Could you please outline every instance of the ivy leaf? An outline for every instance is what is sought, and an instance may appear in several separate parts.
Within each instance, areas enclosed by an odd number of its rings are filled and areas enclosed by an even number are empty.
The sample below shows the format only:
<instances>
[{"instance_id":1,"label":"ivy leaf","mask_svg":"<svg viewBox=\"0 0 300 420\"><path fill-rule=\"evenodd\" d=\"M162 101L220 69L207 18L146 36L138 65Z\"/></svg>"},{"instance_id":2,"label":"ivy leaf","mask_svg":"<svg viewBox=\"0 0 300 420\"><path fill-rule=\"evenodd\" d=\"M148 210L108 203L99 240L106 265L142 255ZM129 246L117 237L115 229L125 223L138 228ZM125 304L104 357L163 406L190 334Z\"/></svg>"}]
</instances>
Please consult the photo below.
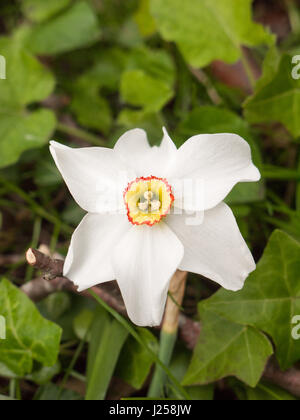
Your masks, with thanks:
<instances>
[{"instance_id":1,"label":"ivy leaf","mask_svg":"<svg viewBox=\"0 0 300 420\"><path fill-rule=\"evenodd\" d=\"M32 103L46 99L53 91L55 84L55 80L51 72L47 69L27 51L23 47L21 42L16 38L10 38L2 37L0 40L0 51L6 60L6 67L7 78L4 80L0 80L0 110L7 111L7 108L16 110Z\"/></svg>"},{"instance_id":2,"label":"ivy leaf","mask_svg":"<svg viewBox=\"0 0 300 420\"><path fill-rule=\"evenodd\" d=\"M247 400L252 401L288 401L286 400L294 401L298 399L294 397L286 391L282 389L275 385L267 383L262 382L255 388L245 387L246 394Z\"/></svg>"},{"instance_id":3,"label":"ivy leaf","mask_svg":"<svg viewBox=\"0 0 300 420\"><path fill-rule=\"evenodd\" d=\"M125 344L124 348L119 359L117 368L116 375L128 383L136 389L140 389L143 385L149 373L154 360L144 346L141 346L136 340L131 337L129 337ZM149 330L140 328L138 330L144 341L153 351L158 352L158 344L157 340Z\"/></svg>"},{"instance_id":4,"label":"ivy leaf","mask_svg":"<svg viewBox=\"0 0 300 420\"><path fill-rule=\"evenodd\" d=\"M129 60L127 68L123 74L121 80L121 86L120 90L123 101L131 105L142 107L145 113L154 113L160 111L164 106L174 95L175 68L172 60L166 52L162 50L153 50L141 48L134 51Z\"/></svg>"},{"instance_id":5,"label":"ivy leaf","mask_svg":"<svg viewBox=\"0 0 300 420\"><path fill-rule=\"evenodd\" d=\"M123 75L121 87L122 99L129 104L143 107L148 112L159 112L164 106L173 96L173 92L171 88L162 81L154 79L140 70L132 70L124 73Z\"/></svg>"},{"instance_id":6,"label":"ivy leaf","mask_svg":"<svg viewBox=\"0 0 300 420\"><path fill-rule=\"evenodd\" d=\"M191 352L184 347L179 345L177 345L174 351L171 361L170 365L170 369L175 377L181 383L187 371L190 364L191 358ZM213 383L208 385L194 386L190 386L184 387L189 396L191 400L213 400L214 391L214 387ZM169 388L168 397L175 399L177 398L174 392L170 383L168 383L167 386Z\"/></svg>"},{"instance_id":7,"label":"ivy leaf","mask_svg":"<svg viewBox=\"0 0 300 420\"><path fill-rule=\"evenodd\" d=\"M112 113L108 102L105 98L100 96L98 86L90 84L85 80L80 83L78 82L74 90L74 94L71 105L71 109L76 115L80 124L84 126L104 132L106 135L109 131L112 123Z\"/></svg>"},{"instance_id":8,"label":"ivy leaf","mask_svg":"<svg viewBox=\"0 0 300 420\"><path fill-rule=\"evenodd\" d=\"M180 0L151 0L151 10L152 14L156 20L159 30L165 40L176 42L185 58L192 66L199 67L203 67L215 60L221 60L228 63L235 63L241 56L241 46L246 46L250 47L262 44L272 44L274 40L273 36L267 32L262 26L252 21L251 10L252 0L216 0L212 2L211 0L185 0L184 2Z\"/></svg>"},{"instance_id":9,"label":"ivy leaf","mask_svg":"<svg viewBox=\"0 0 300 420\"><path fill-rule=\"evenodd\" d=\"M27 45L33 53L41 55L48 55L62 53L90 45L97 41L100 36L100 29L96 14L86 2L81 1L76 3L70 8L63 13L46 22L34 27L29 37Z\"/></svg>"},{"instance_id":10,"label":"ivy leaf","mask_svg":"<svg viewBox=\"0 0 300 420\"><path fill-rule=\"evenodd\" d=\"M200 303L199 308L203 326L191 363L183 381L183 385L202 385L207 384L228 376L235 376L247 384L253 387L258 383L263 372L267 361L272 352L272 347L268 339L260 332L254 328L237 324L226 319L209 310L204 310Z\"/></svg>"},{"instance_id":11,"label":"ivy leaf","mask_svg":"<svg viewBox=\"0 0 300 420\"><path fill-rule=\"evenodd\" d=\"M248 99L244 105L246 119L251 123L276 122L281 122L295 138L300 136L300 123L299 119L300 101L300 80L293 79L292 74L293 65L292 62L292 57L288 55L284 55L276 67L276 57L268 57L265 67L265 73L261 82L259 83L253 96Z\"/></svg>"},{"instance_id":12,"label":"ivy leaf","mask_svg":"<svg viewBox=\"0 0 300 420\"><path fill-rule=\"evenodd\" d=\"M275 344L277 357L282 369L287 369L300 359L300 340L294 340L292 336L292 330L294 326L292 322L293 317L300 314L300 285L299 281L300 261L300 244L284 232L277 230L272 234L263 256L260 261L255 272L251 274L245 284L244 289L236 293L223 290L218 291L214 296L203 303L205 308L215 312L232 322L237 322L245 326L250 325L254 326L271 336Z\"/></svg>"},{"instance_id":13,"label":"ivy leaf","mask_svg":"<svg viewBox=\"0 0 300 420\"><path fill-rule=\"evenodd\" d=\"M52 111L44 109L39 110L29 114L21 115L17 113L10 113L0 110L0 167L4 167L16 163L22 153L26 150L43 146L47 141L54 130L56 125L56 118Z\"/></svg>"},{"instance_id":14,"label":"ivy leaf","mask_svg":"<svg viewBox=\"0 0 300 420\"><path fill-rule=\"evenodd\" d=\"M22 10L26 17L34 22L41 22L46 20L53 16L60 11L65 8L70 4L71 0L46 0L48 1L42 0L22 0Z\"/></svg>"},{"instance_id":15,"label":"ivy leaf","mask_svg":"<svg viewBox=\"0 0 300 420\"><path fill-rule=\"evenodd\" d=\"M0 345L0 356L1 362L7 366L9 370L21 377L32 372L33 361L37 361L46 366L53 366L57 360L61 335L61 329L53 323L44 319L29 298L7 280L3 278L0 283L0 313L6 320L6 340L1 340Z\"/></svg>"},{"instance_id":16,"label":"ivy leaf","mask_svg":"<svg viewBox=\"0 0 300 420\"><path fill-rule=\"evenodd\" d=\"M62 371L61 366L59 362L56 363L56 364L50 367L45 366L41 368L26 376L26 380L29 380L34 382L39 385L45 385L48 383L56 376Z\"/></svg>"},{"instance_id":17,"label":"ivy leaf","mask_svg":"<svg viewBox=\"0 0 300 420\"><path fill-rule=\"evenodd\" d=\"M0 167L4 167L16 162L25 150L42 146L47 142L56 125L56 119L54 113L49 110L41 109L30 113L26 107L31 104L42 100L48 97L54 89L55 81L51 73L38 61L22 47L22 45L17 38L0 38L0 52L5 56L7 65L7 79L0 81Z\"/></svg>"}]
</instances>

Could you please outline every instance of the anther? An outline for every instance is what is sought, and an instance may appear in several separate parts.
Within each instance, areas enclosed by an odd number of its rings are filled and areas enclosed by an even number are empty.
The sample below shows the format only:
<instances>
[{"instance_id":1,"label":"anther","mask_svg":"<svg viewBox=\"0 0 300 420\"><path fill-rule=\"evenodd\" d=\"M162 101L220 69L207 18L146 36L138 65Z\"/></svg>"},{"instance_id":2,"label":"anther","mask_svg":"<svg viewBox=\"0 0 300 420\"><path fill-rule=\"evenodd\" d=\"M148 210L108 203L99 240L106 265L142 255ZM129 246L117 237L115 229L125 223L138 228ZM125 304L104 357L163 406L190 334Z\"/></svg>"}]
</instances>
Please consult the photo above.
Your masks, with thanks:
<instances>
[{"instance_id":1,"label":"anther","mask_svg":"<svg viewBox=\"0 0 300 420\"><path fill-rule=\"evenodd\" d=\"M152 198L153 197L153 193L151 191L147 191L144 193L144 197L145 199L150 201Z\"/></svg>"},{"instance_id":2,"label":"anther","mask_svg":"<svg viewBox=\"0 0 300 420\"><path fill-rule=\"evenodd\" d=\"M146 211L148 208L148 202L146 201L144 202L140 202L139 201L138 206L141 211Z\"/></svg>"},{"instance_id":3,"label":"anther","mask_svg":"<svg viewBox=\"0 0 300 420\"><path fill-rule=\"evenodd\" d=\"M161 202L157 200L153 200L151 203L151 210L153 211L157 211L159 210L161 206Z\"/></svg>"}]
</instances>

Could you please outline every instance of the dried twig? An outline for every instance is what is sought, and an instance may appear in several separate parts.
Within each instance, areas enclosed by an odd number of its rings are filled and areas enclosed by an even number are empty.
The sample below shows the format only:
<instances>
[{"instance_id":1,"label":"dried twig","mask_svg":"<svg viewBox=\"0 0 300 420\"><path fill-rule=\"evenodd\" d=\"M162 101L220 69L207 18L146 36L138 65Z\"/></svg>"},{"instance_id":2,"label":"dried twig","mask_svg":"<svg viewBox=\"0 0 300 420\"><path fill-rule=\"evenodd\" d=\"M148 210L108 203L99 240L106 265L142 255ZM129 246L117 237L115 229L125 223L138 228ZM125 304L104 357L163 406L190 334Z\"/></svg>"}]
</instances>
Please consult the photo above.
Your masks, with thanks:
<instances>
[{"instance_id":1,"label":"dried twig","mask_svg":"<svg viewBox=\"0 0 300 420\"><path fill-rule=\"evenodd\" d=\"M63 260L53 259L37 250L33 249L29 249L26 254L26 259L30 265L46 273L45 278L34 280L24 285L21 289L34 301L38 301L57 291L64 290L70 291L78 293L76 286L69 280L63 276ZM293 368L284 372L281 371L273 359L270 359L266 367L263 378L279 386L288 391L295 396L300 397L300 370ZM196 345L201 330L201 326L199 322L194 321L181 313L179 321L179 336L189 349L193 349ZM104 286L93 287L93 291L110 306L122 315L127 316L126 309L122 300L118 294L113 292ZM81 295L92 297L88 292L82 292Z\"/></svg>"},{"instance_id":2,"label":"dried twig","mask_svg":"<svg viewBox=\"0 0 300 420\"><path fill-rule=\"evenodd\" d=\"M63 290L78 293L77 287L68 279L63 276L63 268L64 262L63 260L53 259L38 250L30 248L26 254L26 259L29 264L37 269L42 271L45 273L43 278L36 279L22 286L22 291L28 295L32 300L36 302L43 299L54 292ZM107 286L97 287L93 287L92 290L110 306L123 315L127 315L123 301L107 291ZM90 297L90 294L86 291L80 293L80 295Z\"/></svg>"}]
</instances>

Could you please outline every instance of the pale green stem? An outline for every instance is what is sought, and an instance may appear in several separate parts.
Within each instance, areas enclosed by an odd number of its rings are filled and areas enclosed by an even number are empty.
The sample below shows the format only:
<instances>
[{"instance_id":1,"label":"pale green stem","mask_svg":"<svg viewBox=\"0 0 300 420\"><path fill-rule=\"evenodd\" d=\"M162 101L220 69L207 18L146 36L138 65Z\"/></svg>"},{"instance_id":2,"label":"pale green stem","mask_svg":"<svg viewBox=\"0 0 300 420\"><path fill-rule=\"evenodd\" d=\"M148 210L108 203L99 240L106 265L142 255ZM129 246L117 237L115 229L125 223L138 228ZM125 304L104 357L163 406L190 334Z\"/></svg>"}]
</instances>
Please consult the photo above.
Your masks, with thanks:
<instances>
[{"instance_id":1,"label":"pale green stem","mask_svg":"<svg viewBox=\"0 0 300 420\"><path fill-rule=\"evenodd\" d=\"M161 330L160 337L159 358L165 366L169 366L172 356L177 337L177 331L174 333L168 333ZM159 366L157 366L154 373L148 393L148 397L151 398L159 397L163 395L163 388L167 378L165 371Z\"/></svg>"},{"instance_id":2,"label":"pale green stem","mask_svg":"<svg viewBox=\"0 0 300 420\"><path fill-rule=\"evenodd\" d=\"M170 364L176 342L178 329L179 317L182 301L184 296L187 273L178 270L171 280L169 294L163 323L160 338L159 359L165 366L169 366ZM164 388L167 378L165 371L157 364L148 393L149 398L158 398L164 395Z\"/></svg>"}]
</instances>

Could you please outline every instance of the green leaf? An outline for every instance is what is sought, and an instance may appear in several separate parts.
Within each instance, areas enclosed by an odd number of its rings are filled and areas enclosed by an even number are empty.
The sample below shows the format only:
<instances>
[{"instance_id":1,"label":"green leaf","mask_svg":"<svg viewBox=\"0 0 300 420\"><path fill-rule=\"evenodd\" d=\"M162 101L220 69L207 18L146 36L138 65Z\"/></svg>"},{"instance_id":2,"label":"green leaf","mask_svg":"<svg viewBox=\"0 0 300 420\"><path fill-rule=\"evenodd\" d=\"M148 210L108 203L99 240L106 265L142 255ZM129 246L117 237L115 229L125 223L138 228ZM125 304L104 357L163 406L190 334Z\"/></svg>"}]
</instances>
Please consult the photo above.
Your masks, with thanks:
<instances>
[{"instance_id":1,"label":"green leaf","mask_svg":"<svg viewBox=\"0 0 300 420\"><path fill-rule=\"evenodd\" d=\"M151 10L152 14L156 20L159 30L165 40L176 42L185 58L192 66L199 67L203 67L215 60L220 60L230 63L236 62L241 56L241 46L244 45L250 47L262 44L272 44L274 38L260 25L252 21L251 10L252 0L216 0L212 2L211 0L185 0L184 2L180 0L151 0Z\"/></svg>"},{"instance_id":2,"label":"green leaf","mask_svg":"<svg viewBox=\"0 0 300 420\"><path fill-rule=\"evenodd\" d=\"M136 22L138 26L140 32L142 36L147 37L151 36L152 35L156 32L156 25L155 21L150 13L150 0L140 0L139 3L139 7L137 11L134 16Z\"/></svg>"},{"instance_id":3,"label":"green leaf","mask_svg":"<svg viewBox=\"0 0 300 420\"><path fill-rule=\"evenodd\" d=\"M177 144L179 146L188 138L200 134L231 133L237 134L244 138L249 144L251 148L254 163L259 167L261 166L261 155L250 129L249 125L235 113L227 109L214 106L204 106L194 108L185 118L180 124L176 132ZM232 191L226 199L226 202L232 204L238 204L258 201L263 200L265 193L264 181L257 183L241 183L234 187Z\"/></svg>"},{"instance_id":4,"label":"green leaf","mask_svg":"<svg viewBox=\"0 0 300 420\"><path fill-rule=\"evenodd\" d=\"M60 292L53 293L44 299L43 302L44 307L47 312L47 318L53 320L51 321L56 321L64 315L71 307L71 299L69 294L65 292L60 291Z\"/></svg>"},{"instance_id":5,"label":"green leaf","mask_svg":"<svg viewBox=\"0 0 300 420\"><path fill-rule=\"evenodd\" d=\"M41 109L30 114L23 114L6 111L0 108L0 167L4 167L15 163L23 152L30 149L41 147L47 143L56 126L56 118L53 112L45 109Z\"/></svg>"},{"instance_id":6,"label":"green leaf","mask_svg":"<svg viewBox=\"0 0 300 420\"><path fill-rule=\"evenodd\" d=\"M40 314L33 303L29 300L27 296L14 286L6 279L2 279L0 283L0 310L1 314L6 319L7 335L7 339L0 342L0 359L8 368L19 376L23 376L31 372L34 360L39 362L45 366L53 366L56 362L58 354L61 335L61 329L55 324L44 319Z\"/></svg>"},{"instance_id":7,"label":"green leaf","mask_svg":"<svg viewBox=\"0 0 300 420\"><path fill-rule=\"evenodd\" d=\"M300 259L300 244L284 232L277 230L272 235L255 272L250 275L243 290L235 293L223 290L218 291L214 296L203 303L203 307L217 313L230 321L245 325L255 326L272 337L276 347L276 354L282 369L287 369L300 359L300 340L294 340L292 336L292 330L294 326L291 321L293 317L300 314L300 286L299 281Z\"/></svg>"},{"instance_id":8,"label":"green leaf","mask_svg":"<svg viewBox=\"0 0 300 420\"><path fill-rule=\"evenodd\" d=\"M51 381L53 377L59 374L61 370L61 366L59 362L56 363L56 364L50 367L45 366L38 370L26 376L26 380L29 380L34 382L39 385L44 385Z\"/></svg>"},{"instance_id":9,"label":"green leaf","mask_svg":"<svg viewBox=\"0 0 300 420\"><path fill-rule=\"evenodd\" d=\"M33 53L43 55L59 54L86 46L88 46L99 40L100 34L99 24L96 15L89 5L83 1L75 3L71 8L67 10L62 14L45 23L40 24L33 28L32 32L28 40L28 47Z\"/></svg>"},{"instance_id":10,"label":"green leaf","mask_svg":"<svg viewBox=\"0 0 300 420\"><path fill-rule=\"evenodd\" d=\"M247 120L251 123L278 122L283 124L296 139L300 134L299 109L300 111L300 80L293 79L292 74L292 70L294 66L292 63L292 57L288 55L284 55L276 67L276 57L268 57L268 62L265 66L265 73L261 82L259 83L253 96L248 99L244 104L245 116Z\"/></svg>"},{"instance_id":11,"label":"green leaf","mask_svg":"<svg viewBox=\"0 0 300 420\"><path fill-rule=\"evenodd\" d=\"M184 378L190 364L191 356L191 352L185 348L177 345L173 354L172 359L170 364L170 368L177 380L181 382ZM191 400L213 400L214 387L211 383L210 385L193 386L189 386L185 387L185 388L189 395ZM170 392L168 393L168 397L176 399L176 395L172 391L172 385L169 383Z\"/></svg>"},{"instance_id":12,"label":"green leaf","mask_svg":"<svg viewBox=\"0 0 300 420\"><path fill-rule=\"evenodd\" d=\"M112 113L108 101L99 95L99 90L97 85L91 85L88 81L83 83L77 83L76 88L71 105L71 110L75 113L80 124L87 127L101 131L106 134L109 132L112 122Z\"/></svg>"},{"instance_id":13,"label":"green leaf","mask_svg":"<svg viewBox=\"0 0 300 420\"><path fill-rule=\"evenodd\" d=\"M70 4L71 0L46 0L48 1L42 0L22 0L22 10L26 17L31 20L35 22L41 22L46 20L50 18L60 11L65 8Z\"/></svg>"},{"instance_id":14,"label":"green leaf","mask_svg":"<svg viewBox=\"0 0 300 420\"><path fill-rule=\"evenodd\" d=\"M81 340L83 340L90 341L91 335L92 334L88 334L94 318L94 314L93 311L87 309L83 309L74 319L73 325L76 336Z\"/></svg>"},{"instance_id":15,"label":"green leaf","mask_svg":"<svg viewBox=\"0 0 300 420\"><path fill-rule=\"evenodd\" d=\"M142 111L137 111L129 109L125 109L118 115L118 124L126 128L125 130L123 129L115 138L116 141L119 137L118 136L122 134L129 129L133 129L139 127L143 129L147 132L149 141L152 146L160 144L162 139L162 128L164 125L164 121L161 115L157 113L153 114L149 114Z\"/></svg>"},{"instance_id":16,"label":"green leaf","mask_svg":"<svg viewBox=\"0 0 300 420\"><path fill-rule=\"evenodd\" d=\"M132 70L124 73L122 78L121 91L123 101L132 105L143 107L147 112L157 112L164 107L164 105L173 97L173 90L162 81L154 79L140 70Z\"/></svg>"},{"instance_id":17,"label":"green leaf","mask_svg":"<svg viewBox=\"0 0 300 420\"><path fill-rule=\"evenodd\" d=\"M108 92L116 92L119 88L120 81L122 73L125 69L127 65L128 60L128 56L127 52L118 48L110 48L108 49L103 49L99 52L97 52L96 60L90 68L78 79L78 83L84 85L97 86L99 90L105 87Z\"/></svg>"},{"instance_id":18,"label":"green leaf","mask_svg":"<svg viewBox=\"0 0 300 420\"><path fill-rule=\"evenodd\" d=\"M234 376L251 386L256 386L264 370L267 361L272 352L272 347L268 339L259 331L251 327L240 325L234 322L229 321L213 312L204 310L200 303L199 308L203 326L191 363L183 381L184 385L208 384L225 377Z\"/></svg>"},{"instance_id":19,"label":"green leaf","mask_svg":"<svg viewBox=\"0 0 300 420\"><path fill-rule=\"evenodd\" d=\"M280 65L281 56L278 50L274 44L269 50L266 55L264 60L263 65L262 75L259 80L258 79L255 86L255 90L257 91L267 85L272 81L275 76L278 69L279 63Z\"/></svg>"},{"instance_id":20,"label":"green leaf","mask_svg":"<svg viewBox=\"0 0 300 420\"><path fill-rule=\"evenodd\" d=\"M257 387L253 389L253 388L246 387L247 400L254 401L277 401L298 400L290 394L284 390L275 385L270 384L262 382L263 383L259 383Z\"/></svg>"},{"instance_id":21,"label":"green leaf","mask_svg":"<svg viewBox=\"0 0 300 420\"><path fill-rule=\"evenodd\" d=\"M39 110L29 113L26 106L38 101L40 101L48 97L54 89L55 81L51 73L38 61L30 54L22 48L22 45L17 38L0 38L0 52L6 57L8 78L4 80L0 80L0 167L4 167L16 162L24 151L44 145L48 140L55 128L56 120L54 113L49 110Z\"/></svg>"},{"instance_id":22,"label":"green leaf","mask_svg":"<svg viewBox=\"0 0 300 420\"><path fill-rule=\"evenodd\" d=\"M55 84L55 80L51 72L47 69L27 51L23 49L22 44L18 39L11 39L2 37L0 40L0 48L1 54L5 56L6 62L6 70L8 77L4 80L0 80L0 110L8 112L7 108L12 109L20 109L29 104L46 99L53 91Z\"/></svg>"},{"instance_id":23,"label":"green leaf","mask_svg":"<svg viewBox=\"0 0 300 420\"><path fill-rule=\"evenodd\" d=\"M88 379L87 391L85 399L88 400L104 400L110 382L113 374L122 348L128 336L128 332L117 320L112 320L108 314L105 311L98 309L95 316L91 329L91 338L88 359L87 377Z\"/></svg>"},{"instance_id":24,"label":"green leaf","mask_svg":"<svg viewBox=\"0 0 300 420\"><path fill-rule=\"evenodd\" d=\"M129 60L126 71L122 75L120 91L123 101L131 105L142 107L145 113L154 113L160 111L173 96L174 92L175 71L174 64L168 54L162 50L152 50L144 48L139 48L133 52Z\"/></svg>"},{"instance_id":25,"label":"green leaf","mask_svg":"<svg viewBox=\"0 0 300 420\"><path fill-rule=\"evenodd\" d=\"M133 337L129 337L125 344L118 362L116 373L116 375L128 383L136 389L140 389L143 385L149 374L154 361L153 357L149 353L146 348L136 341ZM139 327L138 332L144 341L150 347L158 354L158 344L157 340L149 330L140 328Z\"/></svg>"}]
</instances>

